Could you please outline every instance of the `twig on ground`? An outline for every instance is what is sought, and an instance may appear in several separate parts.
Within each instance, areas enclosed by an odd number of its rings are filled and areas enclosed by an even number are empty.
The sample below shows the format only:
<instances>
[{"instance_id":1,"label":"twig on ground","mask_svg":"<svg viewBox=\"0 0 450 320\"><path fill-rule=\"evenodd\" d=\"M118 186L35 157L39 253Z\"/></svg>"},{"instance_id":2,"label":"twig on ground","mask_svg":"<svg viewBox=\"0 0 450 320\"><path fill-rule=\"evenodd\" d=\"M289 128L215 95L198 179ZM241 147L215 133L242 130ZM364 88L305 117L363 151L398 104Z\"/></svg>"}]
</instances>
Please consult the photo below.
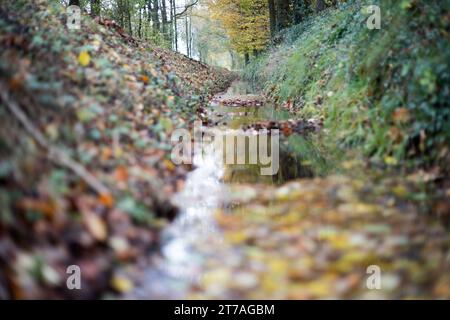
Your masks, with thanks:
<instances>
[{"instance_id":1,"label":"twig on ground","mask_svg":"<svg viewBox=\"0 0 450 320\"><path fill-rule=\"evenodd\" d=\"M11 99L8 93L8 88L4 85L0 83L0 96L6 106L17 119L29 134L35 139L39 146L47 151L47 158L51 161L58 165L68 168L86 183L91 188L100 195L106 195L111 193L107 187L101 182L83 166L74 160L63 151L51 145L42 133L34 125L29 119L17 102Z\"/></svg>"}]
</instances>

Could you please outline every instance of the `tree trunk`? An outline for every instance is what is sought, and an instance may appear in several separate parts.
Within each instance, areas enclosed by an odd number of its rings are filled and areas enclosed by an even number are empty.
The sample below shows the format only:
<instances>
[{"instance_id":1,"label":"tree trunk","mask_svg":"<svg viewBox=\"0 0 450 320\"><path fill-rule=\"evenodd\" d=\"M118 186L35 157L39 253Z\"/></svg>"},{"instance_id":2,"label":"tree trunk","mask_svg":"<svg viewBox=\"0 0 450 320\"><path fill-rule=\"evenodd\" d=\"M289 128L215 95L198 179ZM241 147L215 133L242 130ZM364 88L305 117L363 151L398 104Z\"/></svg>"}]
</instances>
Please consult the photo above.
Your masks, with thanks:
<instances>
[{"instance_id":1,"label":"tree trunk","mask_svg":"<svg viewBox=\"0 0 450 320\"><path fill-rule=\"evenodd\" d=\"M185 28L186 40L185 38L186 44L186 53L189 58L190 56L190 50L189 46L190 42L189 36L188 23L188 17L186 14L185 19Z\"/></svg>"},{"instance_id":2,"label":"tree trunk","mask_svg":"<svg viewBox=\"0 0 450 320\"><path fill-rule=\"evenodd\" d=\"M229 50L229 52L231 60L231 70L235 70L236 68L236 61L233 50Z\"/></svg>"},{"instance_id":3,"label":"tree trunk","mask_svg":"<svg viewBox=\"0 0 450 320\"><path fill-rule=\"evenodd\" d=\"M172 51L174 48L174 42L173 44L174 38L173 20L173 6L172 0L169 0L169 15L170 19L169 24L170 29L169 31L169 35L171 46Z\"/></svg>"},{"instance_id":4,"label":"tree trunk","mask_svg":"<svg viewBox=\"0 0 450 320\"><path fill-rule=\"evenodd\" d=\"M152 19L152 0L148 0L147 3L147 9L148 13L147 18L148 23L150 23Z\"/></svg>"},{"instance_id":5,"label":"tree trunk","mask_svg":"<svg viewBox=\"0 0 450 320\"><path fill-rule=\"evenodd\" d=\"M159 7L158 0L152 0L152 17L153 29L156 34L156 31L160 31L160 24L158 12L159 11Z\"/></svg>"},{"instance_id":6,"label":"tree trunk","mask_svg":"<svg viewBox=\"0 0 450 320\"><path fill-rule=\"evenodd\" d=\"M299 24L302 20L302 19L305 14L304 10L305 10L304 0L294 0L293 3L293 20L294 24Z\"/></svg>"},{"instance_id":7,"label":"tree trunk","mask_svg":"<svg viewBox=\"0 0 450 320\"><path fill-rule=\"evenodd\" d=\"M70 0L69 2L69 6L73 5L80 6L80 0Z\"/></svg>"},{"instance_id":8,"label":"tree trunk","mask_svg":"<svg viewBox=\"0 0 450 320\"><path fill-rule=\"evenodd\" d=\"M127 19L128 29L130 36L133 36L132 24L131 19L131 10L129 2L129 0L127 0L126 3L126 11Z\"/></svg>"},{"instance_id":9,"label":"tree trunk","mask_svg":"<svg viewBox=\"0 0 450 320\"><path fill-rule=\"evenodd\" d=\"M176 8L176 0L172 0L173 16L172 20L173 20L174 35L174 39L175 51L178 52L178 30L177 25Z\"/></svg>"},{"instance_id":10,"label":"tree trunk","mask_svg":"<svg viewBox=\"0 0 450 320\"><path fill-rule=\"evenodd\" d=\"M190 15L189 20L189 56L192 57L193 55L193 43L192 26L192 18Z\"/></svg>"},{"instance_id":11,"label":"tree trunk","mask_svg":"<svg viewBox=\"0 0 450 320\"><path fill-rule=\"evenodd\" d=\"M149 39L147 38L151 35L151 31L152 11L151 0L147 0L146 10L147 12L146 21L147 19L146 28L146 38Z\"/></svg>"},{"instance_id":12,"label":"tree trunk","mask_svg":"<svg viewBox=\"0 0 450 320\"><path fill-rule=\"evenodd\" d=\"M161 0L161 4L162 28L162 32L165 39L170 40L168 39L167 26L167 17L166 4L165 0Z\"/></svg>"},{"instance_id":13,"label":"tree trunk","mask_svg":"<svg viewBox=\"0 0 450 320\"><path fill-rule=\"evenodd\" d=\"M141 38L142 38L142 7L139 7L138 16L139 14L138 21L138 37Z\"/></svg>"},{"instance_id":14,"label":"tree trunk","mask_svg":"<svg viewBox=\"0 0 450 320\"><path fill-rule=\"evenodd\" d=\"M278 32L288 27L289 23L289 19L290 15L289 10L289 0L275 0L276 23L276 31Z\"/></svg>"},{"instance_id":15,"label":"tree trunk","mask_svg":"<svg viewBox=\"0 0 450 320\"><path fill-rule=\"evenodd\" d=\"M246 52L244 55L245 65L248 65L249 63L249 54Z\"/></svg>"},{"instance_id":16,"label":"tree trunk","mask_svg":"<svg viewBox=\"0 0 450 320\"><path fill-rule=\"evenodd\" d=\"M276 18L275 5L274 0L268 0L269 14L270 32L271 38L273 38L276 32ZM300 0L296 0L298 1Z\"/></svg>"},{"instance_id":17,"label":"tree trunk","mask_svg":"<svg viewBox=\"0 0 450 320\"><path fill-rule=\"evenodd\" d=\"M324 0L316 0L316 12L319 12L325 9L325 4Z\"/></svg>"},{"instance_id":18,"label":"tree trunk","mask_svg":"<svg viewBox=\"0 0 450 320\"><path fill-rule=\"evenodd\" d=\"M125 0L118 0L117 4L118 14L119 25L122 27L124 27L124 5L123 1Z\"/></svg>"}]
</instances>

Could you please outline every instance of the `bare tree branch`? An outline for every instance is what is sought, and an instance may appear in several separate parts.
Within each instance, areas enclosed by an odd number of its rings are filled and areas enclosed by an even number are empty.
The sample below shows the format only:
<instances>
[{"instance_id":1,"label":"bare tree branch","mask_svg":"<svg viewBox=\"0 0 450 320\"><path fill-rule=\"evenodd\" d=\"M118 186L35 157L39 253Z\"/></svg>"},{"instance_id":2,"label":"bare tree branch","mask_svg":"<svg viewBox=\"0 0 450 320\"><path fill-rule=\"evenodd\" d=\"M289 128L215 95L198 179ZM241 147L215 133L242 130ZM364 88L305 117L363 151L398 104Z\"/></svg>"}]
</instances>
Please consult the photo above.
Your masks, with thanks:
<instances>
[{"instance_id":1,"label":"bare tree branch","mask_svg":"<svg viewBox=\"0 0 450 320\"><path fill-rule=\"evenodd\" d=\"M51 145L45 137L34 125L16 102L10 99L8 92L8 88L0 84L0 96L6 106L22 125L28 133L35 139L39 146L47 151L47 158L51 161L61 166L63 166L69 169L73 172L95 191L100 195L105 195L110 194L109 189L92 174L83 166L71 158L63 151Z\"/></svg>"},{"instance_id":2,"label":"bare tree branch","mask_svg":"<svg viewBox=\"0 0 450 320\"><path fill-rule=\"evenodd\" d=\"M199 0L195 0L193 3L186 5L183 11L179 13L175 14L176 19L177 18L181 16L187 12L187 10L197 4Z\"/></svg>"}]
</instances>

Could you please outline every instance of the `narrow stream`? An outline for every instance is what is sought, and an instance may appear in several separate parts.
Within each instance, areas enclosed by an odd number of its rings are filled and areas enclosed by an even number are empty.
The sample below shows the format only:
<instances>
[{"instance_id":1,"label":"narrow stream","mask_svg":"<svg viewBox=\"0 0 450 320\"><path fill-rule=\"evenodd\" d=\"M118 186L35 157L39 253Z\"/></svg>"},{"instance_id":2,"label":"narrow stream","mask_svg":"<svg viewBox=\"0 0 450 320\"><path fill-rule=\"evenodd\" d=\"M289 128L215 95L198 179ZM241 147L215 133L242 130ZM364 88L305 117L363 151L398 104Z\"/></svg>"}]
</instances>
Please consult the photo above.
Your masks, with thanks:
<instances>
[{"instance_id":1,"label":"narrow stream","mask_svg":"<svg viewBox=\"0 0 450 320\"><path fill-rule=\"evenodd\" d=\"M232 183L280 183L287 179L282 176L283 169L275 176L260 174L261 164L254 164L226 165L223 158L215 153L212 144L203 146L203 155L196 155L193 160L195 169L188 174L183 191L177 194L173 201L180 209L179 215L162 234L162 241L161 254L155 258L151 270L145 271L143 284L131 293L131 298L156 299L179 299L186 298L189 293L189 289L201 280L203 265L208 251L214 254L223 252L225 260L228 250L234 250L224 242L220 230L215 223L214 214L217 209L229 205L228 198L228 185ZM227 134L228 130L232 131L245 125L264 120L278 120L280 113L275 113L273 107L265 104L249 106L226 106L220 103L221 99L237 99L244 98L255 99L259 97L250 94L249 86L242 82L234 82L225 94L217 96L209 105L208 116L215 126ZM297 178L295 174L286 177L290 179ZM285 155L280 153L280 164Z\"/></svg>"}]
</instances>

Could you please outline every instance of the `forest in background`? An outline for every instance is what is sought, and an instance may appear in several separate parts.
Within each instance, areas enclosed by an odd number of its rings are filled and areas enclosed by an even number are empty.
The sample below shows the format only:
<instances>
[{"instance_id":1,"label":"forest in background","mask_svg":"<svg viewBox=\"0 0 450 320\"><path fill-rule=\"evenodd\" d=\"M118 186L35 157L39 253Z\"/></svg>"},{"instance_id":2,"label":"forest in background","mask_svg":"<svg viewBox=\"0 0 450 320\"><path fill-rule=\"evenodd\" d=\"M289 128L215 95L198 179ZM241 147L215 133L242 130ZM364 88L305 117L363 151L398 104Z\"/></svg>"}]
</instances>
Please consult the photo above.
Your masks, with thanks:
<instances>
[{"instance_id":1,"label":"forest in background","mask_svg":"<svg viewBox=\"0 0 450 320\"><path fill-rule=\"evenodd\" d=\"M138 38L149 40L154 43L214 65L222 63L225 57L229 69L239 69L253 57L257 56L271 44L277 44L281 42L280 32L288 27L298 24L309 16L339 4L338 0L329 1L321 0L180 0L62 0L65 5L77 5L85 12L93 17L101 17L113 20L129 34Z\"/></svg>"}]
</instances>

